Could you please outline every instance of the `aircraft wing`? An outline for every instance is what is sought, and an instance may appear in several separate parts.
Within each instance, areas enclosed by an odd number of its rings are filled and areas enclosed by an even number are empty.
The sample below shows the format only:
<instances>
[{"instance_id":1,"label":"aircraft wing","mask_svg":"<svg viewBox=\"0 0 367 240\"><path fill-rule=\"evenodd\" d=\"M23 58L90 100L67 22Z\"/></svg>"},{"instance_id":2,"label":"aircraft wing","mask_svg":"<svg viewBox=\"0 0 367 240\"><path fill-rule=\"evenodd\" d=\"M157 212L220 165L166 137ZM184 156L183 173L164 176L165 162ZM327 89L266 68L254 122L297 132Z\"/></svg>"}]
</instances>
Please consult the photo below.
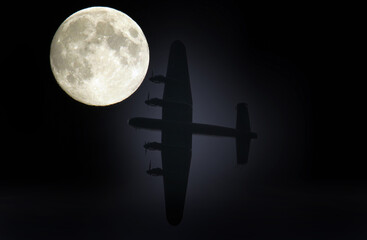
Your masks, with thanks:
<instances>
[{"instance_id":1,"label":"aircraft wing","mask_svg":"<svg viewBox=\"0 0 367 240\"><path fill-rule=\"evenodd\" d=\"M182 219L191 160L192 138L191 131L185 128L167 124L162 128L162 145L167 147L163 147L161 152L162 156L162 163L166 210L167 220L173 225L177 225ZM162 121L177 121L187 123L192 123L192 99L187 59L185 46L180 41L176 41L171 44L163 96L163 101L171 104L162 105Z\"/></svg>"},{"instance_id":2,"label":"aircraft wing","mask_svg":"<svg viewBox=\"0 0 367 240\"><path fill-rule=\"evenodd\" d=\"M191 133L179 128L171 129L164 128L162 132L163 140L162 142L164 146L161 151L162 159L163 176L165 200L166 214L167 219L170 224L175 225L179 224L183 216L189 173L191 161ZM178 142L182 143L182 141L188 141L184 144L178 144ZM166 142L170 144L170 146L166 146ZM171 141L166 141L168 139Z\"/></svg>"},{"instance_id":3,"label":"aircraft wing","mask_svg":"<svg viewBox=\"0 0 367 240\"><path fill-rule=\"evenodd\" d=\"M176 41L172 43L170 49L169 58L166 76L166 80L164 88L163 101L169 103L178 103L176 104L168 104L162 107L162 119L165 120L187 122L192 122L192 99L190 82L187 59L185 47L181 41Z\"/></svg>"}]
</instances>

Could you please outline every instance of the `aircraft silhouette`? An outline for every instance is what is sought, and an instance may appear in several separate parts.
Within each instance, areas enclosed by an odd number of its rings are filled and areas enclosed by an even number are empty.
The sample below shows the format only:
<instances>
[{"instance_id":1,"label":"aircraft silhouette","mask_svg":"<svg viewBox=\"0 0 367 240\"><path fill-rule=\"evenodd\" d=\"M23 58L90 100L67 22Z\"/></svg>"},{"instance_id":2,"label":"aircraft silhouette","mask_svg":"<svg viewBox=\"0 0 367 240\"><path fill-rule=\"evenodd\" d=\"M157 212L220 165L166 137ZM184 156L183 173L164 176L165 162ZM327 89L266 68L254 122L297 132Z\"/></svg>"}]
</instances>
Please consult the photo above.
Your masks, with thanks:
<instances>
[{"instance_id":1,"label":"aircraft silhouette","mask_svg":"<svg viewBox=\"0 0 367 240\"><path fill-rule=\"evenodd\" d=\"M165 197L166 215L168 222L173 225L178 225L182 219L191 160L192 138L192 134L197 134L230 137L236 138L237 158L237 164L243 164L247 163L251 138L257 138L256 133L251 132L247 103L239 103L237 106L237 119L236 128L232 128L196 123L192 123L192 99L187 59L185 46L179 41L174 41L170 48L169 58L166 76L160 75L150 77L151 82L164 84L164 88L163 99L154 98L150 99L149 94L145 104L152 106L158 106L162 107L162 119L154 119L138 117L129 120L129 125L134 127L161 131L161 135L162 143L154 142L144 143L145 150L157 150L161 151L162 159L162 169L158 168L151 169L151 162L149 166L148 174L154 176L163 176Z\"/></svg>"}]
</instances>

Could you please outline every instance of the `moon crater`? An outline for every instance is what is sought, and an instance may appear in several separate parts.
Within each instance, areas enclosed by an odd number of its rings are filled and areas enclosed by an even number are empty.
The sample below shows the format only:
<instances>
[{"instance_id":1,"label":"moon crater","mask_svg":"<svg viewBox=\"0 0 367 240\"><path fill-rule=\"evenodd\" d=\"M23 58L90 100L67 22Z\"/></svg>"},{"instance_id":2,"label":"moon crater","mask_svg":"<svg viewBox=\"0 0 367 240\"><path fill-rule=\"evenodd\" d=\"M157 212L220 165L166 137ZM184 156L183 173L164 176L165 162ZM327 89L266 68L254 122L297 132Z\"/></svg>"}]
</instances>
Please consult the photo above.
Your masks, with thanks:
<instances>
[{"instance_id":1,"label":"moon crater","mask_svg":"<svg viewBox=\"0 0 367 240\"><path fill-rule=\"evenodd\" d=\"M131 95L139 87L145 76L149 62L149 50L147 42L143 33L139 26L129 17L125 14L112 8L100 7L93 7L79 11L72 15L63 22L55 34L51 45L50 60L52 70L57 81L61 88L69 95L76 100L90 105L103 106L113 104L122 101Z\"/></svg>"}]
</instances>

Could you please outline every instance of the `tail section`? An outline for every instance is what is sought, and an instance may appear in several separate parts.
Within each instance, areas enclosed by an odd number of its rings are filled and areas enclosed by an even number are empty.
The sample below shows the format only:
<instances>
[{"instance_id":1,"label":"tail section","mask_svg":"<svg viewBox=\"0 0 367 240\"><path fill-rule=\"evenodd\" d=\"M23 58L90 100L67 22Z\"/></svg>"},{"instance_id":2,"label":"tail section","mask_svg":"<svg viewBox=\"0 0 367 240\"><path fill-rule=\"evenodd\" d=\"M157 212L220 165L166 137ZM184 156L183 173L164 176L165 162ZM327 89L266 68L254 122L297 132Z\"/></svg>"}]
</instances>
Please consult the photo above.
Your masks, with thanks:
<instances>
[{"instance_id":1,"label":"tail section","mask_svg":"<svg viewBox=\"0 0 367 240\"><path fill-rule=\"evenodd\" d=\"M248 107L246 103L241 103L237 104L237 116L236 129L241 131L250 132L250 122L249 118Z\"/></svg>"},{"instance_id":2,"label":"tail section","mask_svg":"<svg viewBox=\"0 0 367 240\"><path fill-rule=\"evenodd\" d=\"M251 139L253 138L257 138L257 135L250 130L250 122L249 117L248 108L246 103L239 103L237 106L237 116L236 129L238 133L237 137L236 138L237 160L237 164L246 164L248 161L249 152Z\"/></svg>"}]
</instances>

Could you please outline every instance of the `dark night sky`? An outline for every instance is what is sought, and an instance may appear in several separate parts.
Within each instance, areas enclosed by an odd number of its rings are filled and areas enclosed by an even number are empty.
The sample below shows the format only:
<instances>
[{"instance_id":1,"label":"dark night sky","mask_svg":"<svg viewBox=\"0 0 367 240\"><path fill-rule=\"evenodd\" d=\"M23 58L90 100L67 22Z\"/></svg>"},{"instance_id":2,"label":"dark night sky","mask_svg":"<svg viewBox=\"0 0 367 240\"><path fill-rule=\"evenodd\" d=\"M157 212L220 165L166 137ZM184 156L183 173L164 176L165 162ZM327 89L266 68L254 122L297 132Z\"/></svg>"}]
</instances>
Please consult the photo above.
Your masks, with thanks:
<instances>
[{"instance_id":1,"label":"dark night sky","mask_svg":"<svg viewBox=\"0 0 367 240\"><path fill-rule=\"evenodd\" d=\"M366 239L366 177L361 158L347 149L353 145L345 139L357 128L347 121L354 111L347 104L348 89L337 81L337 58L343 58L339 43L332 36L335 27L326 7L312 4L273 4L227 1L178 2L112 1L78 1L58 3L25 4L11 19L2 16L7 46L3 53L2 65L5 70L1 96L2 154L0 170L0 239L8 240L31 239L156 239L313 239ZM107 107L92 107L76 102L63 92L54 79L49 64L49 49L53 35L62 21L76 11L89 6L108 6L124 12L134 19L143 30L149 45L151 58L148 73L166 74L169 45L178 38L186 45L194 106L194 121L231 127L235 125L236 114L235 105L239 102L248 102L252 129L258 133L258 139L251 144L249 162L246 166L236 167L235 143L233 139L199 136L193 136L192 160L183 221L178 227L171 227L165 219L162 179L149 177L145 174L150 158L154 166L160 166L160 152L150 152L144 157L143 143L147 141L160 141L160 133L133 129L126 124L129 118L138 116L161 118L161 109L146 106L144 102L149 91L151 97L162 97L163 87L145 80L137 91L124 102ZM20 8L16 2L6 9Z\"/></svg>"}]
</instances>

